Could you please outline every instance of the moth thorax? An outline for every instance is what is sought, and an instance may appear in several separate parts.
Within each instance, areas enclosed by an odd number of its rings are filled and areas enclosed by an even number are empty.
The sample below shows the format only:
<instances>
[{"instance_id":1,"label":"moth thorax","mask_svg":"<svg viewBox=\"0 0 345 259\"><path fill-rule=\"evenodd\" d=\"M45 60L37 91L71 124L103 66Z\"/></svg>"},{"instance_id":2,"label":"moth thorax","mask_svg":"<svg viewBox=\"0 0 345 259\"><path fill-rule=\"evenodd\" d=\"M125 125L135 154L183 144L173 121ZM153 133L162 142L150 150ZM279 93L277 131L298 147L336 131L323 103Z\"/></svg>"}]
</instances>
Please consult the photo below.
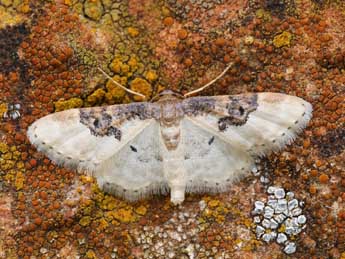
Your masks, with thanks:
<instances>
[{"instance_id":1,"label":"moth thorax","mask_svg":"<svg viewBox=\"0 0 345 259\"><path fill-rule=\"evenodd\" d=\"M180 119L178 115L176 104L175 102L166 102L161 106L160 123L166 126L170 126L178 124Z\"/></svg>"},{"instance_id":2,"label":"moth thorax","mask_svg":"<svg viewBox=\"0 0 345 259\"><path fill-rule=\"evenodd\" d=\"M166 126L161 124L161 135L163 139L165 145L168 150L172 150L176 149L179 143L180 139L180 129L179 124L171 126Z\"/></svg>"}]
</instances>

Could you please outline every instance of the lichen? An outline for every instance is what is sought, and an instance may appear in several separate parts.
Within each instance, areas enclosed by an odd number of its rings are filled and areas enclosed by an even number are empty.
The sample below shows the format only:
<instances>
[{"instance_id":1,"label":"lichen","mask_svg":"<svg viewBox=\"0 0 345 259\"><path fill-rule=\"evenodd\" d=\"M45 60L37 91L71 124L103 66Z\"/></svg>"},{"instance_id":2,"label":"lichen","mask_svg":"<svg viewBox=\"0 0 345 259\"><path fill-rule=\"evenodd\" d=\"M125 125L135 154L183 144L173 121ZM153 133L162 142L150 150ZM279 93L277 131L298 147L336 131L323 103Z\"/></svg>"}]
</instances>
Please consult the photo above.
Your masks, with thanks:
<instances>
[{"instance_id":1,"label":"lichen","mask_svg":"<svg viewBox=\"0 0 345 259\"><path fill-rule=\"evenodd\" d=\"M84 11L86 16L93 20L98 21L102 17L103 13L103 7L101 1L97 0L86 0L84 4Z\"/></svg>"},{"instance_id":2,"label":"lichen","mask_svg":"<svg viewBox=\"0 0 345 259\"><path fill-rule=\"evenodd\" d=\"M292 38L292 34L286 31L283 32L275 36L273 40L273 44L276 48L280 48L284 46L290 46L290 45Z\"/></svg>"},{"instance_id":3,"label":"lichen","mask_svg":"<svg viewBox=\"0 0 345 259\"><path fill-rule=\"evenodd\" d=\"M61 100L54 103L55 109L56 113L57 112L69 109L75 108L79 108L83 106L83 100L79 98L72 98L68 100Z\"/></svg>"},{"instance_id":4,"label":"lichen","mask_svg":"<svg viewBox=\"0 0 345 259\"><path fill-rule=\"evenodd\" d=\"M106 87L107 91L105 94L105 99L108 104L121 103L126 94L126 91L120 87L116 85L110 80L108 80L106 84ZM127 82L127 78L125 77L120 77L119 75L115 75L113 78L113 80L124 86L125 86Z\"/></svg>"},{"instance_id":5,"label":"lichen","mask_svg":"<svg viewBox=\"0 0 345 259\"><path fill-rule=\"evenodd\" d=\"M25 179L23 174L20 170L19 172L17 172L15 180L15 186L16 190L21 190L23 188L24 184L24 179Z\"/></svg>"},{"instance_id":6,"label":"lichen","mask_svg":"<svg viewBox=\"0 0 345 259\"><path fill-rule=\"evenodd\" d=\"M88 105L93 106L97 104L101 104L102 101L106 93L103 89L97 89L97 90L92 93L92 94L87 97L86 101Z\"/></svg>"},{"instance_id":7,"label":"lichen","mask_svg":"<svg viewBox=\"0 0 345 259\"><path fill-rule=\"evenodd\" d=\"M135 37L139 35L139 30L133 27L128 27L128 30L127 28L128 33L131 37Z\"/></svg>"},{"instance_id":8,"label":"lichen","mask_svg":"<svg viewBox=\"0 0 345 259\"><path fill-rule=\"evenodd\" d=\"M92 249L89 249L86 253L86 258L89 259L97 259L98 258L95 253Z\"/></svg>"},{"instance_id":9,"label":"lichen","mask_svg":"<svg viewBox=\"0 0 345 259\"><path fill-rule=\"evenodd\" d=\"M5 103L0 103L0 118L4 116L3 115L7 112L7 104Z\"/></svg>"},{"instance_id":10,"label":"lichen","mask_svg":"<svg viewBox=\"0 0 345 259\"><path fill-rule=\"evenodd\" d=\"M152 82L156 80L158 77L158 76L156 72L157 71L152 70L148 70L145 75L145 77L148 81Z\"/></svg>"},{"instance_id":11,"label":"lichen","mask_svg":"<svg viewBox=\"0 0 345 259\"><path fill-rule=\"evenodd\" d=\"M131 90L138 92L142 94L147 98L150 98L152 94L152 88L151 84L146 81L145 79L139 78L135 78L132 82L131 80L130 86ZM143 99L139 96L136 95L132 98L134 98L134 100L139 101Z\"/></svg>"},{"instance_id":12,"label":"lichen","mask_svg":"<svg viewBox=\"0 0 345 259\"><path fill-rule=\"evenodd\" d=\"M84 227L89 225L91 222L91 217L89 216L85 216L81 218L79 222L80 225Z\"/></svg>"},{"instance_id":13,"label":"lichen","mask_svg":"<svg viewBox=\"0 0 345 259\"><path fill-rule=\"evenodd\" d=\"M8 152L9 150L9 148L7 144L3 142L0 142L0 153L4 154Z\"/></svg>"},{"instance_id":14,"label":"lichen","mask_svg":"<svg viewBox=\"0 0 345 259\"><path fill-rule=\"evenodd\" d=\"M126 223L134 222L138 219L137 218L133 212L133 210L129 207L127 208L123 208L116 210L112 211L112 215L114 219L118 220L119 222Z\"/></svg>"},{"instance_id":15,"label":"lichen","mask_svg":"<svg viewBox=\"0 0 345 259\"><path fill-rule=\"evenodd\" d=\"M135 209L135 212L140 215L142 216L146 214L147 212L147 208L143 205L141 205Z\"/></svg>"}]
</instances>

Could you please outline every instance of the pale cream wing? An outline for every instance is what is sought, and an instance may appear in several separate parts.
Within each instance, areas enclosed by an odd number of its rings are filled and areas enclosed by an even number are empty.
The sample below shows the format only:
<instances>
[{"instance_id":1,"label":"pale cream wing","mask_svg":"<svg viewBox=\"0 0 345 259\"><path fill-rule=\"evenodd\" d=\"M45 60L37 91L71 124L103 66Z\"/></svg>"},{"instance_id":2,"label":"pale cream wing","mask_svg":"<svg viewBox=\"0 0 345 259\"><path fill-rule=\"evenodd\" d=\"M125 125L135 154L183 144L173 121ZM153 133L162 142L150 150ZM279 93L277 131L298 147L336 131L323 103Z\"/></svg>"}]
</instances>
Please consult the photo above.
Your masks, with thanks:
<instances>
[{"instance_id":1,"label":"pale cream wing","mask_svg":"<svg viewBox=\"0 0 345 259\"><path fill-rule=\"evenodd\" d=\"M159 133L159 126L154 117L156 106L149 103L136 103L134 104L68 110L48 115L34 122L29 128L27 133L30 140L35 146L57 164L87 172L96 178L101 188L112 193L119 195L131 200L137 199L151 193L165 192L166 188L162 172L162 163L160 155L160 140L156 137Z\"/></svg>"},{"instance_id":2,"label":"pale cream wing","mask_svg":"<svg viewBox=\"0 0 345 259\"><path fill-rule=\"evenodd\" d=\"M186 172L186 192L216 192L223 191L235 181L239 179L253 167L254 163L253 157L247 152L234 144L228 139L215 131L207 125L200 123L192 117L185 117L181 122L181 143L184 156L183 165Z\"/></svg>"},{"instance_id":3,"label":"pale cream wing","mask_svg":"<svg viewBox=\"0 0 345 259\"><path fill-rule=\"evenodd\" d=\"M232 96L198 97L188 99L184 101L183 106L186 114L182 128L185 140L186 154L195 152L194 159L185 160L186 165L191 173L189 181L189 191L207 191L211 190L220 191L253 167L253 159L281 149L293 141L296 136L307 124L311 117L312 108L309 103L300 98L278 93L259 93L257 94L247 94Z\"/></svg>"}]
</instances>

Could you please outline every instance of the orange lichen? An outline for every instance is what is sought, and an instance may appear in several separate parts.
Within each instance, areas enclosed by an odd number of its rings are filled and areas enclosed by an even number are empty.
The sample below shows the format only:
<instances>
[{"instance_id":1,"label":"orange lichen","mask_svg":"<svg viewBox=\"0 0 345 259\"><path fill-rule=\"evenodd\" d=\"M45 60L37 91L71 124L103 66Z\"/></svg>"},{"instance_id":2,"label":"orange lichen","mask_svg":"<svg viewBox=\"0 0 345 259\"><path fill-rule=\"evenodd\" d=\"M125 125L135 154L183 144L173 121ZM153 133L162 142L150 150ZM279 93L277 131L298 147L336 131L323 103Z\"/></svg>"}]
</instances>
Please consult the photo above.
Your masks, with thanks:
<instances>
[{"instance_id":1,"label":"orange lichen","mask_svg":"<svg viewBox=\"0 0 345 259\"><path fill-rule=\"evenodd\" d=\"M164 17L163 23L164 25L169 26L173 25L174 21L175 20L171 17L166 17L165 19Z\"/></svg>"},{"instance_id":2,"label":"orange lichen","mask_svg":"<svg viewBox=\"0 0 345 259\"><path fill-rule=\"evenodd\" d=\"M319 177L319 181L324 184L328 182L329 180L329 176L325 174L321 174Z\"/></svg>"},{"instance_id":3,"label":"orange lichen","mask_svg":"<svg viewBox=\"0 0 345 259\"><path fill-rule=\"evenodd\" d=\"M182 40L186 39L188 35L188 31L184 29L180 29L179 31L178 29L177 35L180 40Z\"/></svg>"}]
</instances>

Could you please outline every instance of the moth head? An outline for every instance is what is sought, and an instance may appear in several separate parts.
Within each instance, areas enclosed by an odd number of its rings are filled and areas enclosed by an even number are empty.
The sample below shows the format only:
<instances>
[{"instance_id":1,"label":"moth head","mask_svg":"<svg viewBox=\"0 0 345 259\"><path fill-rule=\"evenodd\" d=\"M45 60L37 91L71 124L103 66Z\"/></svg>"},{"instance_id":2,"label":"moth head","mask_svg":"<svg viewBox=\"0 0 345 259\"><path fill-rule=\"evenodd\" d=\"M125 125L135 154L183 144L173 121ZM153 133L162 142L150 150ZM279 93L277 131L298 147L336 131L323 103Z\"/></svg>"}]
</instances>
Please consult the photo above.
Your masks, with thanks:
<instances>
[{"instance_id":1,"label":"moth head","mask_svg":"<svg viewBox=\"0 0 345 259\"><path fill-rule=\"evenodd\" d=\"M184 96L181 94L177 92L170 90L163 90L151 99L151 102L156 102L169 100L184 99Z\"/></svg>"}]
</instances>

